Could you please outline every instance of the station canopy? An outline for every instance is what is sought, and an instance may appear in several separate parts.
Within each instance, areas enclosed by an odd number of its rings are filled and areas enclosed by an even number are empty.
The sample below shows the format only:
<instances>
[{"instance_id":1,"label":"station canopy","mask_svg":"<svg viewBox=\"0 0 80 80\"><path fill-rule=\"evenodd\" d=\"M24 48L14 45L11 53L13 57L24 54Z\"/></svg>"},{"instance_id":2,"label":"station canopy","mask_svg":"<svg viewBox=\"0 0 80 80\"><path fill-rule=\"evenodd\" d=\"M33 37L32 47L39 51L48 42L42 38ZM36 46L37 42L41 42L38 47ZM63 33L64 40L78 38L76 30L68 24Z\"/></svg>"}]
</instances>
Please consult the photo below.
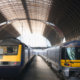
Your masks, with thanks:
<instances>
[{"instance_id":1,"label":"station canopy","mask_svg":"<svg viewBox=\"0 0 80 80\"><path fill-rule=\"evenodd\" d=\"M80 29L80 0L0 0L0 39L2 39L8 37L18 37L20 35L24 33L26 34L33 33L40 34L46 37L51 43L53 45L60 43L61 43L62 39L65 37L67 41L74 39L79 39Z\"/></svg>"}]
</instances>

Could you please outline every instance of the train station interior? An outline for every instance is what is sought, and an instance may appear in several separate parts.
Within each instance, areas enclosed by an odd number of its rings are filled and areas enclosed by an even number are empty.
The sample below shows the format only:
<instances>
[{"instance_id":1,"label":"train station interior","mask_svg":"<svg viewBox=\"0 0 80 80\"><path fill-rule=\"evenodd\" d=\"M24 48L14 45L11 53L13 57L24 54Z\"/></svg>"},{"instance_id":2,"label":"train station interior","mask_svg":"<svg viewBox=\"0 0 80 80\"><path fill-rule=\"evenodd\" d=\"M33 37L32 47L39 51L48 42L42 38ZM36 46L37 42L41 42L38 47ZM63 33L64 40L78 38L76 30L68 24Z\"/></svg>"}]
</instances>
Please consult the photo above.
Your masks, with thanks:
<instances>
[{"instance_id":1,"label":"train station interior","mask_svg":"<svg viewBox=\"0 0 80 80\"><path fill-rule=\"evenodd\" d=\"M62 80L57 74L54 70L52 70L48 64L46 62L40 55L39 57L39 52L43 51L42 50L50 48L55 46L58 45L71 41L75 40L79 40L80 42L80 0L0 0L0 41L7 38L14 38L19 40L23 43L27 45L32 48L35 54L35 56L32 60L29 66L30 67L25 67L28 68L23 71L25 74L21 74L22 76L16 79L19 80ZM2 78L0 79L3 80L8 80L10 79ZM0 61L2 56L0 52ZM75 78L71 80L77 80ZM10 80L13 80L11 77ZM72 79L67 79L70 80ZM80 51L79 49L78 51ZM1 62L0 64L1 66Z\"/></svg>"}]
</instances>

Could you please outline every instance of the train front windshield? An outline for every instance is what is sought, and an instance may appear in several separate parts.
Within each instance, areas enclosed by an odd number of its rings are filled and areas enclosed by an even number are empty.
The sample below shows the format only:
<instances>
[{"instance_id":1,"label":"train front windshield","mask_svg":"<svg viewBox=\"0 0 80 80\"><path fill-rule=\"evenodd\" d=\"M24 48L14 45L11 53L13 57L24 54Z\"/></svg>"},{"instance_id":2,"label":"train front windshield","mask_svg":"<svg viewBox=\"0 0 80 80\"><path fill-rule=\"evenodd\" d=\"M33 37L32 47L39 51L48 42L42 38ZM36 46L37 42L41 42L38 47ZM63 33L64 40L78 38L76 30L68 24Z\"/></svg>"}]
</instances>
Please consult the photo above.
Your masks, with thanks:
<instances>
[{"instance_id":1,"label":"train front windshield","mask_svg":"<svg viewBox=\"0 0 80 80\"><path fill-rule=\"evenodd\" d=\"M66 48L62 48L62 59L71 60L80 60L80 47L64 47Z\"/></svg>"},{"instance_id":2,"label":"train front windshield","mask_svg":"<svg viewBox=\"0 0 80 80\"><path fill-rule=\"evenodd\" d=\"M0 54L5 55L16 55L18 51L18 46L0 46Z\"/></svg>"}]
</instances>

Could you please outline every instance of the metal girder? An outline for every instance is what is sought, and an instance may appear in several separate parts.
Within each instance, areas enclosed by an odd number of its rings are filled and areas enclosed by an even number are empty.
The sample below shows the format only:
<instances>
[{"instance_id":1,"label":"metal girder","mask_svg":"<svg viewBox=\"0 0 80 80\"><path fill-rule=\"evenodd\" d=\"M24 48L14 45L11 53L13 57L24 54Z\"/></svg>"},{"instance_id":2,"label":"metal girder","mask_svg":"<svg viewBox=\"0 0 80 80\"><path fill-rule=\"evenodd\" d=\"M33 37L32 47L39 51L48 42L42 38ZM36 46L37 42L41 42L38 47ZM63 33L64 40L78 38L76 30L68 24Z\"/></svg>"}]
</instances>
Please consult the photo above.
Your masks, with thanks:
<instances>
[{"instance_id":1,"label":"metal girder","mask_svg":"<svg viewBox=\"0 0 80 80\"><path fill-rule=\"evenodd\" d=\"M32 33L32 30L30 21L29 12L27 7L26 0L21 0L25 11L27 19L28 19L28 22L31 33Z\"/></svg>"},{"instance_id":2,"label":"metal girder","mask_svg":"<svg viewBox=\"0 0 80 80\"><path fill-rule=\"evenodd\" d=\"M1 12L0 14L0 23L5 22L3 21L8 21L6 19L2 14Z\"/></svg>"},{"instance_id":3,"label":"metal girder","mask_svg":"<svg viewBox=\"0 0 80 80\"><path fill-rule=\"evenodd\" d=\"M30 47L33 49L46 49L50 47L48 47Z\"/></svg>"},{"instance_id":4,"label":"metal girder","mask_svg":"<svg viewBox=\"0 0 80 80\"><path fill-rule=\"evenodd\" d=\"M36 19L22 18L24 19L15 19L8 21L11 22L18 20L29 20L30 21L31 20L40 21L49 26L53 28L56 33L57 33L61 40L65 37L64 36L61 30L54 25L50 24L48 24L50 23L42 20ZM6 24L8 22L7 20Z\"/></svg>"}]
</instances>

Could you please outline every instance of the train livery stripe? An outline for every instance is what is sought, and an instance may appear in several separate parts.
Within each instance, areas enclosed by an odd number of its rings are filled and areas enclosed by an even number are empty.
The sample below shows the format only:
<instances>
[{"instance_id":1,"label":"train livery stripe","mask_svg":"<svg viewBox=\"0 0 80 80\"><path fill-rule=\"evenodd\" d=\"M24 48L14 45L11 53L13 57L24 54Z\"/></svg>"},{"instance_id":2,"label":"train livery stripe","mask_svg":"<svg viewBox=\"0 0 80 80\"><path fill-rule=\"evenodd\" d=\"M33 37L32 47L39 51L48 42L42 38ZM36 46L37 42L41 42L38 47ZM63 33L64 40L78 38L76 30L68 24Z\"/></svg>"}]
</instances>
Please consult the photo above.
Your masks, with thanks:
<instances>
[{"instance_id":1,"label":"train livery stripe","mask_svg":"<svg viewBox=\"0 0 80 80\"><path fill-rule=\"evenodd\" d=\"M21 57L22 49L22 45L19 45L17 58L18 61L21 62Z\"/></svg>"},{"instance_id":2,"label":"train livery stripe","mask_svg":"<svg viewBox=\"0 0 80 80\"><path fill-rule=\"evenodd\" d=\"M21 61L21 57L22 45L20 44L18 48L18 54L16 55L3 55L3 57L4 58L0 59L0 61L8 61L12 62L10 61L16 62L20 62Z\"/></svg>"},{"instance_id":3,"label":"train livery stripe","mask_svg":"<svg viewBox=\"0 0 80 80\"><path fill-rule=\"evenodd\" d=\"M66 60L61 60L61 66L68 67L80 67L80 60L68 60L64 61ZM69 65L65 65L65 63L67 64Z\"/></svg>"}]
</instances>

